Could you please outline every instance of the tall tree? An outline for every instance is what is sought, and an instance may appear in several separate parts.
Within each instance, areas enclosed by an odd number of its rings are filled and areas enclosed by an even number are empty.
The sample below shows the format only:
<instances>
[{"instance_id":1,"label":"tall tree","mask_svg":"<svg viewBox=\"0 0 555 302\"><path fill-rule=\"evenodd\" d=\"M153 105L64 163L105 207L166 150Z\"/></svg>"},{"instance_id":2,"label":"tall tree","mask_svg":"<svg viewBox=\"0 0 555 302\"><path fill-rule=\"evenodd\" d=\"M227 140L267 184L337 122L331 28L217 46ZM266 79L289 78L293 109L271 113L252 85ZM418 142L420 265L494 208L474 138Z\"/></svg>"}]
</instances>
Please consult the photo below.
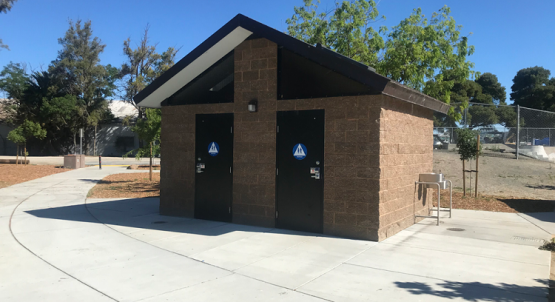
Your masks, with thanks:
<instances>
[{"instance_id":1,"label":"tall tree","mask_svg":"<svg viewBox=\"0 0 555 302\"><path fill-rule=\"evenodd\" d=\"M135 152L137 159L144 157L150 157L150 180L152 180L152 160L155 155L160 154L161 111L158 109L147 109L139 108L133 99L135 95L173 65L178 49L170 47L160 55L156 50L157 44L150 44L148 34L150 26L147 24L140 42L135 49L132 48L130 37L124 42L123 51L127 58L127 62L122 65L120 74L123 81L123 94L122 99L136 107L139 111L139 116L136 123L131 130L137 134L142 143L139 149L128 152L125 156ZM125 122L129 122L128 118Z\"/></svg>"},{"instance_id":2,"label":"tall tree","mask_svg":"<svg viewBox=\"0 0 555 302\"><path fill-rule=\"evenodd\" d=\"M474 103L483 104L485 105L479 105L475 104L468 108L468 120L470 128L481 127L487 127L499 123L499 118L497 114L497 107L494 105L505 105L506 94L505 89L498 81L498 77L493 74L488 72L481 75L474 81L474 85L476 85L476 94L469 100Z\"/></svg>"},{"instance_id":3,"label":"tall tree","mask_svg":"<svg viewBox=\"0 0 555 302\"><path fill-rule=\"evenodd\" d=\"M123 51L128 61L121 65L120 73L123 83L123 92L122 99L139 109L135 102L133 101L133 97L150 83L174 64L175 57L178 51L177 49L170 47L160 55L156 50L157 44L150 44L148 35L149 29L149 25L147 25L144 31L144 35L135 49L132 47L130 38L124 41ZM138 116L143 116L142 113Z\"/></svg>"},{"instance_id":4,"label":"tall tree","mask_svg":"<svg viewBox=\"0 0 555 302\"><path fill-rule=\"evenodd\" d=\"M16 0L0 0L0 13L6 13L11 10L12 7L14 2L18 1Z\"/></svg>"},{"instance_id":5,"label":"tall tree","mask_svg":"<svg viewBox=\"0 0 555 302\"><path fill-rule=\"evenodd\" d=\"M510 95L510 99L514 101L514 105L518 105L543 110L555 111L555 78L549 78L551 74L549 70L542 67L537 66L519 70L513 79L512 92Z\"/></svg>"},{"instance_id":6,"label":"tall tree","mask_svg":"<svg viewBox=\"0 0 555 302\"><path fill-rule=\"evenodd\" d=\"M58 54L57 60L53 61L49 71L58 77L60 77L69 94L73 95L77 98L78 104L84 108L80 123L83 128L96 128L100 120L110 116L109 111L108 104L106 99L112 96L115 87L114 82L116 80L114 67L110 66L104 66L100 64L100 55L104 50L105 46L98 37L93 37L91 21L82 22L80 19L75 22L69 20L69 28L64 37L57 40L62 47ZM85 140L85 146L87 146L91 136L88 131Z\"/></svg>"},{"instance_id":7,"label":"tall tree","mask_svg":"<svg viewBox=\"0 0 555 302\"><path fill-rule=\"evenodd\" d=\"M0 13L6 13L11 10L12 7L14 2L18 1L16 0L0 0ZM2 39L0 39L0 50L3 48L9 50L9 46L2 43Z\"/></svg>"},{"instance_id":8,"label":"tall tree","mask_svg":"<svg viewBox=\"0 0 555 302\"><path fill-rule=\"evenodd\" d=\"M469 45L467 37L461 35L462 25L457 25L450 13L450 8L444 5L438 12L434 12L429 20L425 17L420 8L414 10L410 16L402 21L389 32L385 52L384 59L378 66L379 72L407 86L420 90L424 89L428 81L434 81L436 87L451 88L455 82L459 82L468 78L473 74L471 68L475 65L466 59L474 53L474 47ZM450 80L443 79L443 75L446 71L450 72ZM449 101L449 94L445 92L443 101Z\"/></svg>"},{"instance_id":9,"label":"tall tree","mask_svg":"<svg viewBox=\"0 0 555 302\"><path fill-rule=\"evenodd\" d=\"M335 7L327 11L319 11L319 0L315 3L311 0L304 0L304 7L294 7L294 15L286 20L289 35L313 45L319 44L367 65L375 67L380 60L379 53L384 47L384 41L380 34L379 30L386 31L385 26L377 31L370 25L377 20L385 17L380 18L376 3L371 0L360 0L335 2Z\"/></svg>"},{"instance_id":10,"label":"tall tree","mask_svg":"<svg viewBox=\"0 0 555 302\"><path fill-rule=\"evenodd\" d=\"M25 65L17 63L9 62L0 73L0 90L5 91L9 100L3 104L2 108L5 117L5 121L11 124L17 124L17 110L23 97L25 91L28 86L29 75L27 75Z\"/></svg>"},{"instance_id":11,"label":"tall tree","mask_svg":"<svg viewBox=\"0 0 555 302\"><path fill-rule=\"evenodd\" d=\"M47 132L45 143L42 147L43 151L47 148L55 154L59 154L68 152L72 143L74 134L81 124L84 107L79 105L75 96L68 94L60 78L53 75L46 71L33 73L27 83L27 88L18 109L18 115L20 120L31 120L39 123Z\"/></svg>"},{"instance_id":12,"label":"tall tree","mask_svg":"<svg viewBox=\"0 0 555 302\"><path fill-rule=\"evenodd\" d=\"M474 64L466 59L474 53L474 47L469 45L467 37L461 35L462 26L458 25L450 14L450 10L446 5L427 20L420 9L415 9L411 15L389 30L384 26L375 31L370 24L380 18L375 2L371 0L356 0L336 2L333 10L320 12L317 4L310 0L304 0L304 7L294 7L294 15L287 21L289 34L310 44L319 43L339 53L373 67L380 73L408 86L449 103L451 90L456 82L461 82L473 76ZM457 120L461 117L460 112L452 110L450 114ZM449 73L450 79L446 79L445 73Z\"/></svg>"}]
</instances>

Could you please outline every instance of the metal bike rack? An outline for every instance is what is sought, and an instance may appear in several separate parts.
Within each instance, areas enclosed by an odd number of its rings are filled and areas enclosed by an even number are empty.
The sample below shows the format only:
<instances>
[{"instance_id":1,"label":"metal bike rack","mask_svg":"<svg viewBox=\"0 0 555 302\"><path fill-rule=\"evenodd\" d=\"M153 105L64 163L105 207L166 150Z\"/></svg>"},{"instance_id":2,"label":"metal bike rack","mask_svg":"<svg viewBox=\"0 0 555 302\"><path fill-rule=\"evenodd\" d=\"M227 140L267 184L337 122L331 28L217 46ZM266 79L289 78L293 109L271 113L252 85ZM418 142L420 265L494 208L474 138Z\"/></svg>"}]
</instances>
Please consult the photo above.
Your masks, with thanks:
<instances>
[{"instance_id":1,"label":"metal bike rack","mask_svg":"<svg viewBox=\"0 0 555 302\"><path fill-rule=\"evenodd\" d=\"M440 219L440 211L449 211L449 218L453 217L452 216L452 181L443 179L443 174L429 173L425 174L420 174L419 181L415 182L415 190L413 200L413 207L415 216L415 222L417 217L424 218L437 218L437 224L439 227ZM428 207L428 216L416 215L416 211L415 200L417 185L421 185L425 188L437 188L438 203L437 207ZM449 208L441 208L441 189L447 189L447 183L449 183L450 197L450 201ZM432 216L431 213L433 210L437 211L437 216ZM432 205L432 202L428 203Z\"/></svg>"}]
</instances>

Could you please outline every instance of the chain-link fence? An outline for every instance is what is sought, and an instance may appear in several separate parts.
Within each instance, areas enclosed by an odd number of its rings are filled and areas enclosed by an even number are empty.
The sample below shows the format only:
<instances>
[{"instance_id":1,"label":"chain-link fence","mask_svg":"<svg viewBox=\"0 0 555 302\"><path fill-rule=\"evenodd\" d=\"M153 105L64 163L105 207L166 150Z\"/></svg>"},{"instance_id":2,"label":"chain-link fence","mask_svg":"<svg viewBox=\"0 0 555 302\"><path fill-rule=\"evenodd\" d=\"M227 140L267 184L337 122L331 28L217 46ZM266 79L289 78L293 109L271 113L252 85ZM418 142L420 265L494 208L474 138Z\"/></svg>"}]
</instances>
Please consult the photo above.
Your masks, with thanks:
<instances>
[{"instance_id":1,"label":"chain-link fence","mask_svg":"<svg viewBox=\"0 0 555 302\"><path fill-rule=\"evenodd\" d=\"M459 112L462 117L461 122L456 122L447 115L439 114L434 114L434 150L454 150L457 140L457 134L455 130L459 128L469 128L480 131L480 139L484 155L512 158L517 159L521 156L547 161L555 162L555 112L533 109L520 106L496 105L470 103L468 107Z\"/></svg>"}]
</instances>

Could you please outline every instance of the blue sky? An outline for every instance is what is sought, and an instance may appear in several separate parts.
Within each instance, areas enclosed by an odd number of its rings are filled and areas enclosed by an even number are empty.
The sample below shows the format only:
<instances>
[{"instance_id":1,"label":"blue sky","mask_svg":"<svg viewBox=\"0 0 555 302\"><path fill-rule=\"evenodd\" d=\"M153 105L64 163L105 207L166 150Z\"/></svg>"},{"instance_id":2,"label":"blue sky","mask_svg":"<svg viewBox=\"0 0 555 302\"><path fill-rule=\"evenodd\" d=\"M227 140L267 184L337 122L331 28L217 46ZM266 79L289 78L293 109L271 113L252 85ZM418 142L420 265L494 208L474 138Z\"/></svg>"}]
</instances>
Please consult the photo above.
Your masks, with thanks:
<instances>
[{"instance_id":1,"label":"blue sky","mask_svg":"<svg viewBox=\"0 0 555 302\"><path fill-rule=\"evenodd\" d=\"M129 37L134 41L138 41L147 23L151 25L150 36L152 42L157 42L160 52L170 46L181 48L178 57L180 59L239 12L281 31L286 31L285 20L293 15L293 7L302 5L302 0L291 0L269 1L263 0L225 1L113 0L109 1L99 0L90 1L78 0L18 0L9 13L0 15L0 37L12 50L0 50L0 66L5 66L9 61L27 63L30 68L36 70L45 69L56 56L60 48L56 40L68 29L68 20L79 18L92 21L94 33L107 45L101 57L103 64L121 65L125 58L122 52L123 41ZM387 20L375 23L376 28L382 25L393 26L410 14L414 8L420 7L428 17L444 5L451 7L452 15L459 24L463 25L462 33L466 35L472 32L469 42L476 47L476 53L469 59L476 64L475 71L495 73L510 93L513 78L518 70L536 65L546 67L555 77L555 0L524 1L520 0L464 0L381 0L378 5L379 13L386 16ZM334 0L321 0L322 7L332 7Z\"/></svg>"}]
</instances>

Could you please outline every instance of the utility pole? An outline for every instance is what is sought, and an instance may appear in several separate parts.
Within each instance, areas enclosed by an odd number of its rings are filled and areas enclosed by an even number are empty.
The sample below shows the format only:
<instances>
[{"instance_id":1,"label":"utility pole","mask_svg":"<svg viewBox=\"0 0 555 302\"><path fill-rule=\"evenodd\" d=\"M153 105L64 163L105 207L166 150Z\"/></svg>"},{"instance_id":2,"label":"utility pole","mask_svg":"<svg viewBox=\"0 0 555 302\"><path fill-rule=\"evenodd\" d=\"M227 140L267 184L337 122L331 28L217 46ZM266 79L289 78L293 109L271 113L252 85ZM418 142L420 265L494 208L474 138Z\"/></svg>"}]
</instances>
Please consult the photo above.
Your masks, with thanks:
<instances>
[{"instance_id":1,"label":"utility pole","mask_svg":"<svg viewBox=\"0 0 555 302\"><path fill-rule=\"evenodd\" d=\"M83 154L82 145L83 132L83 128L80 128L80 152L81 156Z\"/></svg>"}]
</instances>

